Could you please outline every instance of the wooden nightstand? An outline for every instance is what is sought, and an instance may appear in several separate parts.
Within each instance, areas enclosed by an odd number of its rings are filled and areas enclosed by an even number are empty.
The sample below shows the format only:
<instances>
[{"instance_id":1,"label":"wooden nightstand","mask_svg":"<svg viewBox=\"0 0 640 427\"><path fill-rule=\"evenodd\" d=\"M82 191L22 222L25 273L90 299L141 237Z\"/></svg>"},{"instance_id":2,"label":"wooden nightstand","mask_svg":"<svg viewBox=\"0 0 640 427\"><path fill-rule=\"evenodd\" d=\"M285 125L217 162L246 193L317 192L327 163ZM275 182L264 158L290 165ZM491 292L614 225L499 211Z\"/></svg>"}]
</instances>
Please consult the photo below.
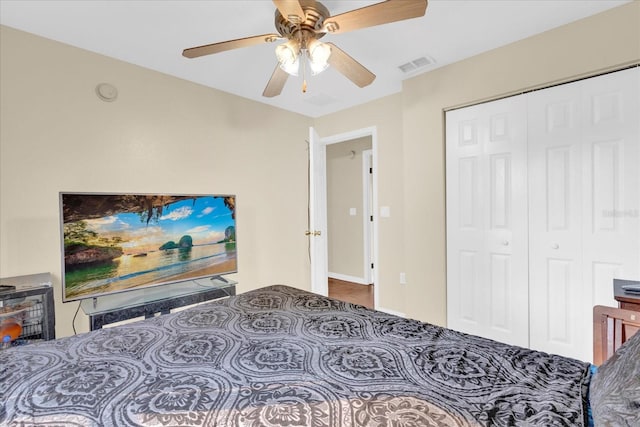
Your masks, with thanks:
<instances>
[{"instance_id":1,"label":"wooden nightstand","mask_svg":"<svg viewBox=\"0 0 640 427\"><path fill-rule=\"evenodd\" d=\"M636 311L640 312L640 294L634 293L625 292L622 286L627 285L640 285L640 281L614 279L614 299L618 302L619 308Z\"/></svg>"}]
</instances>

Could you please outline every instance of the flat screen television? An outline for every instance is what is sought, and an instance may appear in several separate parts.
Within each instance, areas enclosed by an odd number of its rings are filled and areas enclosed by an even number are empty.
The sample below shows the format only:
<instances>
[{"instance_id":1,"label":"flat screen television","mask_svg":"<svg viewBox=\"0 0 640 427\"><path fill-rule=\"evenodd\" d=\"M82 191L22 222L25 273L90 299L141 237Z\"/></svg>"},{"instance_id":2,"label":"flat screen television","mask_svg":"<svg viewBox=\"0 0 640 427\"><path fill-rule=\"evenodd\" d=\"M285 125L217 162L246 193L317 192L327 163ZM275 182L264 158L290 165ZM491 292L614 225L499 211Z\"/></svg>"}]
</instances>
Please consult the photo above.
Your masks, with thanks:
<instances>
[{"instance_id":1,"label":"flat screen television","mask_svg":"<svg viewBox=\"0 0 640 427\"><path fill-rule=\"evenodd\" d=\"M60 209L63 265L62 269L63 301L70 301L96 297L114 293L237 272L236 231L236 197L231 195L119 194L60 192Z\"/></svg>"}]
</instances>

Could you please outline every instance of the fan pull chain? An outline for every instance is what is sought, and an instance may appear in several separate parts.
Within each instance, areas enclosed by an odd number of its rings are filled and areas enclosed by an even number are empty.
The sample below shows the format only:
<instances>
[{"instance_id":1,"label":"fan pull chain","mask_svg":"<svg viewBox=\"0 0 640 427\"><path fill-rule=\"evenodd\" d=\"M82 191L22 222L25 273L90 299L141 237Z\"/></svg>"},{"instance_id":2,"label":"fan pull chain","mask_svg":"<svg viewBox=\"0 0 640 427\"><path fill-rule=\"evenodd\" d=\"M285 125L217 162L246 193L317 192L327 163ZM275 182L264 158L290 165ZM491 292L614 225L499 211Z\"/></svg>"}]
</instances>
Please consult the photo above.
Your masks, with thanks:
<instances>
[{"instance_id":1,"label":"fan pull chain","mask_svg":"<svg viewBox=\"0 0 640 427\"><path fill-rule=\"evenodd\" d=\"M306 63L307 53L306 49L301 49L302 55L300 55L302 58L302 75L303 79L302 92L306 93L307 89L306 72Z\"/></svg>"},{"instance_id":2,"label":"fan pull chain","mask_svg":"<svg viewBox=\"0 0 640 427\"><path fill-rule=\"evenodd\" d=\"M302 87L302 93L306 93L307 89L306 74L306 59L307 55L306 44L306 40L303 36L303 32L301 31L301 27L300 22L297 27L298 29L298 37L300 49L299 53L299 57L302 64L302 76L303 80Z\"/></svg>"}]
</instances>

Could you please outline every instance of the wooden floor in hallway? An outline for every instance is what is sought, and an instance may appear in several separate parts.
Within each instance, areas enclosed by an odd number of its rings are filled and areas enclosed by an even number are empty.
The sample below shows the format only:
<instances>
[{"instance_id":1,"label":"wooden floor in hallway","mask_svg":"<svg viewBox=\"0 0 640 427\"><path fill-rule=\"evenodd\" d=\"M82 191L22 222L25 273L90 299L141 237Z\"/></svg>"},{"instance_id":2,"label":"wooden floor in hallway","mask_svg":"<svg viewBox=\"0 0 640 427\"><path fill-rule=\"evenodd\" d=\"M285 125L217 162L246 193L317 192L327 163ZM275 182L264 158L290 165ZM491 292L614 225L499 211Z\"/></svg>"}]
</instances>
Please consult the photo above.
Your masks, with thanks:
<instances>
[{"instance_id":1,"label":"wooden floor in hallway","mask_svg":"<svg viewBox=\"0 0 640 427\"><path fill-rule=\"evenodd\" d=\"M328 293L329 297L340 300L365 306L365 307L373 309L374 307L374 285L366 285L329 278L328 281L329 291Z\"/></svg>"}]
</instances>

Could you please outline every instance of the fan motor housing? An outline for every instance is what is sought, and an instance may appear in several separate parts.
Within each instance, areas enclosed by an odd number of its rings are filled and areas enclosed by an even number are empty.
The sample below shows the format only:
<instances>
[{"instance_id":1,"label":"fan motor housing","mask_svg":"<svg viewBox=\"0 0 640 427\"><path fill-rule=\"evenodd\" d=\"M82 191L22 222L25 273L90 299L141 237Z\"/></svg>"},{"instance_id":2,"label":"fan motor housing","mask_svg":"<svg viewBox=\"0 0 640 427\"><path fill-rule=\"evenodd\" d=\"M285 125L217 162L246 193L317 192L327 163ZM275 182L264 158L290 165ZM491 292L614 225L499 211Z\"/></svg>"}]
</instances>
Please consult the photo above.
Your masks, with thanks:
<instances>
[{"instance_id":1,"label":"fan motor housing","mask_svg":"<svg viewBox=\"0 0 640 427\"><path fill-rule=\"evenodd\" d=\"M318 39L324 36L325 32L319 32L325 21L330 15L328 9L320 3L313 0L300 0L301 7L305 13L305 20L301 22L293 22L282 16L282 15L276 8L275 15L275 27L279 34L288 39L296 39L301 38L305 40L311 36Z\"/></svg>"}]
</instances>

